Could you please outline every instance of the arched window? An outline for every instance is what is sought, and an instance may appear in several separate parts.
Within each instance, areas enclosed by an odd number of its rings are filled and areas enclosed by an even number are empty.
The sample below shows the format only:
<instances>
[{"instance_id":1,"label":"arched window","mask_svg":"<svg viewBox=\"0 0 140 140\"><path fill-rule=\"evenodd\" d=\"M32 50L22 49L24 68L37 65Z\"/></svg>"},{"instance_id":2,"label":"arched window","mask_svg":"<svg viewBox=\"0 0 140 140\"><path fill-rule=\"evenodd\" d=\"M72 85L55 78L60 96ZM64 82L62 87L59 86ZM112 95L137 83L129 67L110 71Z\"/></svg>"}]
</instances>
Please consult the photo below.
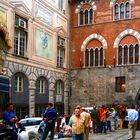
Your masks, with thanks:
<instances>
[{"instance_id":1,"label":"arched window","mask_svg":"<svg viewBox=\"0 0 140 140\"><path fill-rule=\"evenodd\" d=\"M45 89L46 83L45 79L41 78L40 80L39 78L39 94L45 94Z\"/></svg>"},{"instance_id":2,"label":"arched window","mask_svg":"<svg viewBox=\"0 0 140 140\"><path fill-rule=\"evenodd\" d=\"M100 66L104 65L103 64L103 48L101 48L100 51Z\"/></svg>"},{"instance_id":3,"label":"arched window","mask_svg":"<svg viewBox=\"0 0 140 140\"><path fill-rule=\"evenodd\" d=\"M85 24L88 24L88 10L85 10Z\"/></svg>"},{"instance_id":4,"label":"arched window","mask_svg":"<svg viewBox=\"0 0 140 140\"><path fill-rule=\"evenodd\" d=\"M15 103L16 107L16 111L15 109L16 115L17 115L21 118L26 115L27 115L29 107L28 108L29 102L29 83L28 79L25 74L21 72L18 72L12 76L11 83L11 102L14 103ZM26 105L28 106L25 106Z\"/></svg>"},{"instance_id":5,"label":"arched window","mask_svg":"<svg viewBox=\"0 0 140 140\"><path fill-rule=\"evenodd\" d=\"M90 66L93 66L94 64L94 52L92 48L90 51Z\"/></svg>"},{"instance_id":6,"label":"arched window","mask_svg":"<svg viewBox=\"0 0 140 140\"><path fill-rule=\"evenodd\" d=\"M115 19L116 20L120 19L119 18L119 6L116 4L114 9Z\"/></svg>"},{"instance_id":7,"label":"arched window","mask_svg":"<svg viewBox=\"0 0 140 140\"><path fill-rule=\"evenodd\" d=\"M36 94L44 94L48 93L48 82L45 77L42 76L38 78L36 82Z\"/></svg>"},{"instance_id":8,"label":"arched window","mask_svg":"<svg viewBox=\"0 0 140 140\"><path fill-rule=\"evenodd\" d=\"M120 19L124 19L124 5L123 2L120 6Z\"/></svg>"},{"instance_id":9,"label":"arched window","mask_svg":"<svg viewBox=\"0 0 140 140\"><path fill-rule=\"evenodd\" d=\"M86 67L89 66L89 51L90 50L86 49L85 54L85 65Z\"/></svg>"},{"instance_id":10,"label":"arched window","mask_svg":"<svg viewBox=\"0 0 140 140\"><path fill-rule=\"evenodd\" d=\"M125 6L125 17L126 19L130 18L130 5L128 1Z\"/></svg>"},{"instance_id":11,"label":"arched window","mask_svg":"<svg viewBox=\"0 0 140 140\"><path fill-rule=\"evenodd\" d=\"M99 65L98 60L99 56L98 49L97 47L95 50L95 66L98 66Z\"/></svg>"},{"instance_id":12,"label":"arched window","mask_svg":"<svg viewBox=\"0 0 140 140\"><path fill-rule=\"evenodd\" d=\"M17 94L21 93L25 93L24 94L28 92L27 89L28 83L28 79L27 78L23 73L19 72L15 74L12 79L12 85L13 83L12 88L12 92L15 93L19 93Z\"/></svg>"},{"instance_id":13,"label":"arched window","mask_svg":"<svg viewBox=\"0 0 140 140\"><path fill-rule=\"evenodd\" d=\"M131 6L129 2L125 3L127 4L121 3L120 5L116 4L114 7L114 19L117 20L122 19L126 19L130 18L131 10Z\"/></svg>"},{"instance_id":14,"label":"arched window","mask_svg":"<svg viewBox=\"0 0 140 140\"><path fill-rule=\"evenodd\" d=\"M121 65L122 63L122 46L119 46L118 51L118 64Z\"/></svg>"},{"instance_id":15,"label":"arched window","mask_svg":"<svg viewBox=\"0 0 140 140\"><path fill-rule=\"evenodd\" d=\"M133 64L133 45L130 45L129 50L129 64Z\"/></svg>"},{"instance_id":16,"label":"arched window","mask_svg":"<svg viewBox=\"0 0 140 140\"><path fill-rule=\"evenodd\" d=\"M128 64L128 46L126 44L124 47L124 64Z\"/></svg>"},{"instance_id":17,"label":"arched window","mask_svg":"<svg viewBox=\"0 0 140 140\"><path fill-rule=\"evenodd\" d=\"M139 45L137 43L135 46L135 63L139 63Z\"/></svg>"},{"instance_id":18,"label":"arched window","mask_svg":"<svg viewBox=\"0 0 140 140\"><path fill-rule=\"evenodd\" d=\"M83 25L83 11L80 11L80 25Z\"/></svg>"},{"instance_id":19,"label":"arched window","mask_svg":"<svg viewBox=\"0 0 140 140\"><path fill-rule=\"evenodd\" d=\"M93 9L90 9L90 25L93 21L92 22L93 19Z\"/></svg>"}]
</instances>

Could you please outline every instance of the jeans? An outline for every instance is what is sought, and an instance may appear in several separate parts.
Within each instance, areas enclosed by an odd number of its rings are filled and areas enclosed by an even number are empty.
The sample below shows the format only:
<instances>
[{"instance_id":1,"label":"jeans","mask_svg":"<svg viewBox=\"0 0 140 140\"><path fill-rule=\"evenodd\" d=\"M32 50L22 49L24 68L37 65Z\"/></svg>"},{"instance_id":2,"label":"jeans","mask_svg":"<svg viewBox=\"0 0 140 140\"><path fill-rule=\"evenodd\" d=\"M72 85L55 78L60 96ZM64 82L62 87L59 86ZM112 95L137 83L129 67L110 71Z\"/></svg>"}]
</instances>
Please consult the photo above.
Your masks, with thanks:
<instances>
[{"instance_id":1,"label":"jeans","mask_svg":"<svg viewBox=\"0 0 140 140\"><path fill-rule=\"evenodd\" d=\"M73 134L72 136L73 140L84 140L84 133L80 134Z\"/></svg>"},{"instance_id":2,"label":"jeans","mask_svg":"<svg viewBox=\"0 0 140 140\"><path fill-rule=\"evenodd\" d=\"M45 140L48 135L49 131L51 132L50 139L51 140L53 140L54 136L54 133L55 123L49 123L51 124L46 124L45 128L44 129L42 140Z\"/></svg>"},{"instance_id":3,"label":"jeans","mask_svg":"<svg viewBox=\"0 0 140 140\"><path fill-rule=\"evenodd\" d=\"M107 130L111 131L111 121L107 121Z\"/></svg>"},{"instance_id":4,"label":"jeans","mask_svg":"<svg viewBox=\"0 0 140 140\"><path fill-rule=\"evenodd\" d=\"M117 119L114 119L114 130L117 130Z\"/></svg>"},{"instance_id":5,"label":"jeans","mask_svg":"<svg viewBox=\"0 0 140 140\"><path fill-rule=\"evenodd\" d=\"M7 135L10 136L10 140L17 140L17 134L16 129L6 129Z\"/></svg>"},{"instance_id":6,"label":"jeans","mask_svg":"<svg viewBox=\"0 0 140 140\"><path fill-rule=\"evenodd\" d=\"M104 133L106 133L106 122L100 122L100 132L101 134L104 130Z\"/></svg>"}]
</instances>

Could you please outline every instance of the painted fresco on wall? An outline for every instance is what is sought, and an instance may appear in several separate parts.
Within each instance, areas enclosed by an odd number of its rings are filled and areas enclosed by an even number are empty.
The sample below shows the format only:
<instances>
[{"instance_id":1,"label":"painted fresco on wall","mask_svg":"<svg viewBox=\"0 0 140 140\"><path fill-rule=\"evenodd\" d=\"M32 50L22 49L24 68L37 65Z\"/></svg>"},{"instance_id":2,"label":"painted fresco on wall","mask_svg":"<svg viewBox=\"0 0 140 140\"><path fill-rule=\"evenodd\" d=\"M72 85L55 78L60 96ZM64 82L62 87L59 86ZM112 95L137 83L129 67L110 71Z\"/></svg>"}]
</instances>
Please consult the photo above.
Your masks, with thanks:
<instances>
[{"instance_id":1,"label":"painted fresco on wall","mask_svg":"<svg viewBox=\"0 0 140 140\"><path fill-rule=\"evenodd\" d=\"M52 36L51 36L45 32L37 29L36 32L36 40L35 38L36 42L36 54L43 57L50 59L52 58Z\"/></svg>"}]
</instances>

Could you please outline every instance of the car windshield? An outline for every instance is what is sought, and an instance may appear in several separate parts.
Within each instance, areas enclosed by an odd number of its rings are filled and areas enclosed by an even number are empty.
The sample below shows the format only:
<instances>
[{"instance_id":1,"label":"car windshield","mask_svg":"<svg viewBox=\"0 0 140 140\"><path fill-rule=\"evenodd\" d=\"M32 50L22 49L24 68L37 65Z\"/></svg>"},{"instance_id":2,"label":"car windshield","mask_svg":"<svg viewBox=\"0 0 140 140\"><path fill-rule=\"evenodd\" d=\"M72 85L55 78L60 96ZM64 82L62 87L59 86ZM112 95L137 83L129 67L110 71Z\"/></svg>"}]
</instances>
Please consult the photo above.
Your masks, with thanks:
<instances>
[{"instance_id":1,"label":"car windshield","mask_svg":"<svg viewBox=\"0 0 140 140\"><path fill-rule=\"evenodd\" d=\"M22 120L19 122L23 125L21 126L28 126L39 125L42 120L38 120L34 119L32 120Z\"/></svg>"}]
</instances>

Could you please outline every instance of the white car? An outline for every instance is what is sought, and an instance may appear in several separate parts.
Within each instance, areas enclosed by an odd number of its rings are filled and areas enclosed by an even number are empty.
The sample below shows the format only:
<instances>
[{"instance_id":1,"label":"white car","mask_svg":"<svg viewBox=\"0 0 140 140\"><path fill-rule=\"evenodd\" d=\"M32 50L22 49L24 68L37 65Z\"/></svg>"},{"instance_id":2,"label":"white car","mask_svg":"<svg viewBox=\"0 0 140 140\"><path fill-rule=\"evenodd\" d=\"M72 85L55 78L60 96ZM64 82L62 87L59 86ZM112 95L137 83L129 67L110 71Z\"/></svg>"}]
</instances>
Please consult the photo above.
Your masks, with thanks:
<instances>
[{"instance_id":1,"label":"white car","mask_svg":"<svg viewBox=\"0 0 140 140\"><path fill-rule=\"evenodd\" d=\"M31 117L33 118L29 118L21 119L19 122L21 125L23 129L24 126L25 130L26 131L21 131L23 132L19 133L18 138L18 140L22 140L35 139L36 140L39 136L38 131L39 125L42 120L42 118L40 117Z\"/></svg>"}]
</instances>

